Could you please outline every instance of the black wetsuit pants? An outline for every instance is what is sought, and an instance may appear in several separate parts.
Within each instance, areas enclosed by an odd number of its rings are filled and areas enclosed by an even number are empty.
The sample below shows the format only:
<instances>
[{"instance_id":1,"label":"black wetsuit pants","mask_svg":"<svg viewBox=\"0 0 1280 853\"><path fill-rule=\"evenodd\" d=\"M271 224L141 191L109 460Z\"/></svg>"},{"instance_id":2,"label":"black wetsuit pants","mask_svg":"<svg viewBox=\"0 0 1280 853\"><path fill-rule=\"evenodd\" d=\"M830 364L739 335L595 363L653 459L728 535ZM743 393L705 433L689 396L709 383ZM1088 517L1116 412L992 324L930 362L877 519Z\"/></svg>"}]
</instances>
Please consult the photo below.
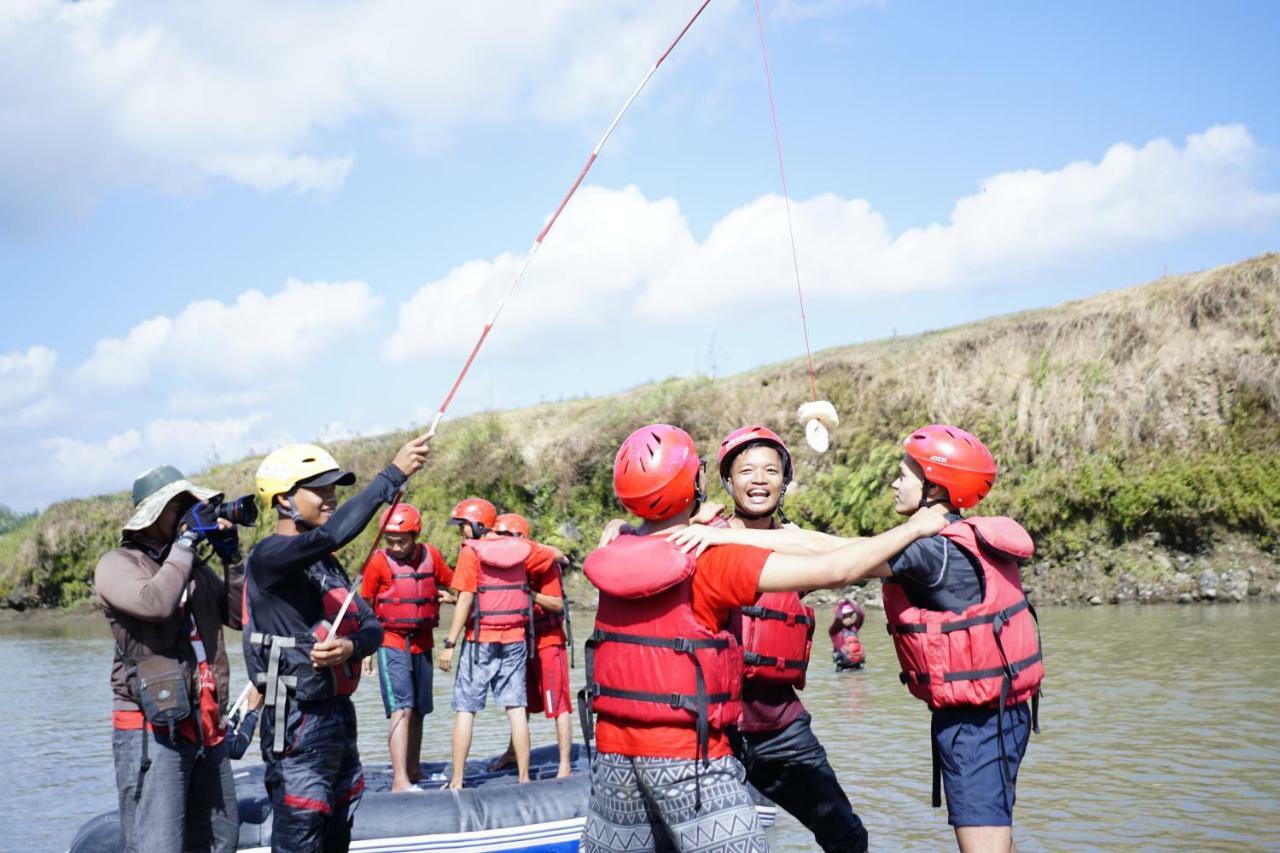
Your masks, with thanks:
<instances>
[{"instance_id":1,"label":"black wetsuit pants","mask_svg":"<svg viewBox=\"0 0 1280 853\"><path fill-rule=\"evenodd\" d=\"M364 789L364 779L356 744L356 711L348 698L340 698L321 702L291 702L287 714L286 750L282 756L273 756L274 715L269 708L263 717L261 737L266 768L265 784L273 809L272 850L276 853L345 853L349 847L352 820Z\"/></svg>"},{"instance_id":2,"label":"black wetsuit pants","mask_svg":"<svg viewBox=\"0 0 1280 853\"><path fill-rule=\"evenodd\" d=\"M867 850L868 834L860 819L855 813L828 760L825 750L812 732L809 714L805 714L781 730L772 732L736 733L733 738L735 753L746 769L747 780L763 794L791 814L811 831L820 847L829 853Z\"/></svg>"}]
</instances>

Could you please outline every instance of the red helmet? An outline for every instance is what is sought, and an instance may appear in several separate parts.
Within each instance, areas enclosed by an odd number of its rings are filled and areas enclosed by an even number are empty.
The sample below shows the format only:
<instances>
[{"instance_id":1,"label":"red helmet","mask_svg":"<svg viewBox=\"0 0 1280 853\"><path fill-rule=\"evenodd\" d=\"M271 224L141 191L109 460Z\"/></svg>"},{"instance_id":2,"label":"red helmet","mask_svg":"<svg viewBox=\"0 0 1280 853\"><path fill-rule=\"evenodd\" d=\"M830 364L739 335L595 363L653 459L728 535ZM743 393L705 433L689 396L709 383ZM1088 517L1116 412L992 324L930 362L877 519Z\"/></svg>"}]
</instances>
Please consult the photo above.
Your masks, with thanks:
<instances>
[{"instance_id":1,"label":"red helmet","mask_svg":"<svg viewBox=\"0 0 1280 853\"><path fill-rule=\"evenodd\" d=\"M766 427L759 425L753 425L740 428L732 432L721 442L718 453L718 465L721 478L727 481L728 477L727 469L733 458L742 450L751 445L763 444L775 447L781 455L783 467L783 483L787 485L793 478L793 468L790 452L781 437Z\"/></svg>"},{"instance_id":2,"label":"red helmet","mask_svg":"<svg viewBox=\"0 0 1280 853\"><path fill-rule=\"evenodd\" d=\"M492 529L496 522L497 514L495 506L490 502L481 498L468 498L460 502L453 508L449 522L451 524L460 524L467 522L485 529Z\"/></svg>"},{"instance_id":3,"label":"red helmet","mask_svg":"<svg viewBox=\"0 0 1280 853\"><path fill-rule=\"evenodd\" d=\"M507 534L522 538L530 538L530 529L527 519L517 513L507 513L498 516L492 529L496 532Z\"/></svg>"},{"instance_id":4,"label":"red helmet","mask_svg":"<svg viewBox=\"0 0 1280 853\"><path fill-rule=\"evenodd\" d=\"M406 503L398 503L384 511L381 517L380 526L386 533L421 533L421 515L415 507Z\"/></svg>"},{"instance_id":5,"label":"red helmet","mask_svg":"<svg viewBox=\"0 0 1280 853\"><path fill-rule=\"evenodd\" d=\"M635 431L622 444L615 458L613 481L616 495L627 510L644 519L656 521L671 518L689 506L698 497L697 476L702 464L693 440L683 429L665 424L653 424Z\"/></svg>"},{"instance_id":6,"label":"red helmet","mask_svg":"<svg viewBox=\"0 0 1280 853\"><path fill-rule=\"evenodd\" d=\"M996 478L997 468L994 458L986 446L978 438L963 430L949 425L930 425L917 430L903 441L904 451L922 467L926 481L940 485L946 489L952 503L959 508L969 508L977 505L989 492Z\"/></svg>"}]
</instances>

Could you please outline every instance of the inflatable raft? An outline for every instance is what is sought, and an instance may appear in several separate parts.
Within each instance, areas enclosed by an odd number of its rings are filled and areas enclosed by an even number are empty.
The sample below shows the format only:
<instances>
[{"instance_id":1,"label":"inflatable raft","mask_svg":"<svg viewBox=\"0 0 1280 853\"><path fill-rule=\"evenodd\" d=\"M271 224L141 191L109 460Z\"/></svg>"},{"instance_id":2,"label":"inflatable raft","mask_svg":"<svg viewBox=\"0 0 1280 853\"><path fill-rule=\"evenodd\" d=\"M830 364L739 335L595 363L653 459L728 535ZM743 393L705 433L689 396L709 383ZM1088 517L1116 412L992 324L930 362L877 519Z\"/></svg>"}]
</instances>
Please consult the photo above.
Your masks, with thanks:
<instances>
[{"instance_id":1,"label":"inflatable raft","mask_svg":"<svg viewBox=\"0 0 1280 853\"><path fill-rule=\"evenodd\" d=\"M419 793L390 794L391 776L389 765L365 765L366 791L354 818L351 851L393 850L402 853L466 849L472 853L520 852L531 853L566 853L577 851L584 826L590 792L589 772L583 749L575 743L573 755L574 773L569 778L555 779L559 759L554 745L531 751L530 784L518 785L514 770L488 771L489 759L468 761L463 791L429 790ZM264 788L262 764L236 769L240 819L239 851L270 851L271 807ZM124 848L117 813L113 811L96 816L83 825L70 845L69 853L117 853ZM762 827L773 826L777 808L753 791ZM443 778L449 767L443 762L423 762L424 779ZM423 782L422 786L444 784Z\"/></svg>"}]
</instances>

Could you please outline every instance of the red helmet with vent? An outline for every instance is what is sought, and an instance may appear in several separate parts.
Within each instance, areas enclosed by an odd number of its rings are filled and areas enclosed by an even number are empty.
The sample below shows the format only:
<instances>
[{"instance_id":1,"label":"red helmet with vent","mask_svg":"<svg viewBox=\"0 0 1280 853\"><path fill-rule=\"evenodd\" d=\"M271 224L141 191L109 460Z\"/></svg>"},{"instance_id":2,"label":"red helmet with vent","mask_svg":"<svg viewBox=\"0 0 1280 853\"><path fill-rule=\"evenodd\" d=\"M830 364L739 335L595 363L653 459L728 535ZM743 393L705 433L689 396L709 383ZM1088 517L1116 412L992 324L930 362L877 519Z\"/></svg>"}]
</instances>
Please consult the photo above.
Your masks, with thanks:
<instances>
[{"instance_id":1,"label":"red helmet with vent","mask_svg":"<svg viewBox=\"0 0 1280 853\"><path fill-rule=\"evenodd\" d=\"M989 492L996 478L997 468L994 458L986 446L972 434L953 426L945 425L930 425L915 431L902 441L906 454L920 465L927 481L945 487L951 501L957 508L970 508L977 505Z\"/></svg>"},{"instance_id":2,"label":"red helmet with vent","mask_svg":"<svg viewBox=\"0 0 1280 853\"><path fill-rule=\"evenodd\" d=\"M497 517L493 528L495 532L526 538L530 538L530 529L528 521L522 515L515 513L505 513Z\"/></svg>"},{"instance_id":3,"label":"red helmet with vent","mask_svg":"<svg viewBox=\"0 0 1280 853\"><path fill-rule=\"evenodd\" d=\"M421 516L419 511L412 505L405 503L398 503L383 512L380 522L381 529L388 533L421 533Z\"/></svg>"},{"instance_id":4,"label":"red helmet with vent","mask_svg":"<svg viewBox=\"0 0 1280 853\"><path fill-rule=\"evenodd\" d=\"M643 519L655 521L671 518L689 506L699 497L697 479L701 464L693 439L683 429L665 424L653 424L635 431L622 444L615 458L613 481L616 495L627 510Z\"/></svg>"},{"instance_id":5,"label":"red helmet with vent","mask_svg":"<svg viewBox=\"0 0 1280 853\"><path fill-rule=\"evenodd\" d=\"M460 502L453 508L449 524L460 524L467 522L485 529L492 529L496 522L497 514L495 506L487 500L480 498L468 498Z\"/></svg>"}]
</instances>

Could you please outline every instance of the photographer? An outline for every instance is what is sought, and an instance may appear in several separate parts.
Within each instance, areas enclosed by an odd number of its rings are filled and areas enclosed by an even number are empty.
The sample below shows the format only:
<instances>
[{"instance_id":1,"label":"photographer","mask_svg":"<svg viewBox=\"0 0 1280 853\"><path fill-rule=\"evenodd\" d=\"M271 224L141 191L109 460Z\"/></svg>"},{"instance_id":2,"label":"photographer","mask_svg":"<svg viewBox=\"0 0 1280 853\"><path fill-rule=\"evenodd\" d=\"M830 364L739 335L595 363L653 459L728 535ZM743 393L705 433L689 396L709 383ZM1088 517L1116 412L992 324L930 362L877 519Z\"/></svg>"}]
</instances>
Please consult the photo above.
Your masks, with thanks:
<instances>
[{"instance_id":1,"label":"photographer","mask_svg":"<svg viewBox=\"0 0 1280 853\"><path fill-rule=\"evenodd\" d=\"M176 468L163 464L144 473L133 484L134 515L123 528L121 546L103 555L95 569L95 586L117 645L111 676L113 695L113 749L121 822L127 851L235 850L238 839L237 801L225 739L224 716L227 710L229 670L221 626L240 629L244 573L238 537L232 521L251 525L256 515L251 499L221 504L222 494L193 485ZM207 539L225 568L222 579L196 555L197 544Z\"/></svg>"}]
</instances>

